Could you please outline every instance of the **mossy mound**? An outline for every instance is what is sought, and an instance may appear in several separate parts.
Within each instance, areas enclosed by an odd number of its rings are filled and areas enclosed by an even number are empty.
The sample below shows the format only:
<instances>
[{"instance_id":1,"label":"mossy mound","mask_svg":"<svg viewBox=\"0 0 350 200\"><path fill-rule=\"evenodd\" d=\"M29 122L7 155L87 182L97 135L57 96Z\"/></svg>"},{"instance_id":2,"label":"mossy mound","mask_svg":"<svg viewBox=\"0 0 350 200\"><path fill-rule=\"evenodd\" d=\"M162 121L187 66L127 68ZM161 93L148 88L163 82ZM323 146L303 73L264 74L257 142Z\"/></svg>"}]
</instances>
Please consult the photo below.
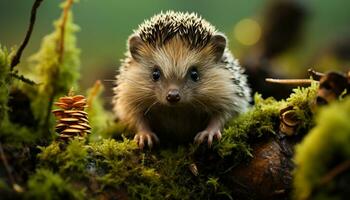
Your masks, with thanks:
<instances>
[{"instance_id":1,"label":"mossy mound","mask_svg":"<svg viewBox=\"0 0 350 200\"><path fill-rule=\"evenodd\" d=\"M334 103L333 104L322 109L316 119L316 125L305 138L301 144L296 147L295 162L297 166L295 173L295 178L294 182L296 199L347 199L350 194L350 186L349 182L350 176L350 163L349 165L350 157L350 98L346 97L343 101Z\"/></svg>"},{"instance_id":2,"label":"mossy mound","mask_svg":"<svg viewBox=\"0 0 350 200\"><path fill-rule=\"evenodd\" d=\"M255 104L250 111L231 121L224 130L222 140L214 144L213 148L208 148L205 144L197 146L191 144L174 148L140 151L132 140L125 137L121 140L109 139L104 139L90 142L74 140L67 144L55 142L46 147L40 147L41 151L38 155L38 163L36 172L30 176L28 183L28 193L24 196L43 198L42 194L60 197L65 196L75 198L109 198L116 196L122 199L225 199L238 198L240 194L234 193L232 187L233 178L229 174L237 165L248 162L253 159L251 144L267 138L274 138L278 131L278 121L279 110L285 106L293 104L299 107L307 105L313 100L317 85L305 89L296 89L294 95L285 101L276 101L272 98L264 100L257 94L255 98ZM308 116L309 109L305 109L303 116ZM61 184L72 186L59 188Z\"/></svg>"}]
</instances>

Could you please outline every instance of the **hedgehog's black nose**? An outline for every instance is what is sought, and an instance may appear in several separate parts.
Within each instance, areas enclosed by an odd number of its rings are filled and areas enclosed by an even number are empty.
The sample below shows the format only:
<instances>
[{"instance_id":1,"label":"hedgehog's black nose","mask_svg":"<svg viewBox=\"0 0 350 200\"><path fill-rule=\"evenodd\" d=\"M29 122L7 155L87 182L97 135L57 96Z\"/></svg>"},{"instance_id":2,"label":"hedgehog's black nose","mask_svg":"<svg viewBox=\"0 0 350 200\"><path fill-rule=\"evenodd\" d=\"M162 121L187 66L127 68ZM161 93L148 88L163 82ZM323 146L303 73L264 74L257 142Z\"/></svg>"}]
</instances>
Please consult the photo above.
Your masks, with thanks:
<instances>
[{"instance_id":1,"label":"hedgehog's black nose","mask_svg":"<svg viewBox=\"0 0 350 200\"><path fill-rule=\"evenodd\" d=\"M175 103L179 101L181 97L180 98L179 90L175 89L171 89L167 92L169 93L167 94L166 98L169 103Z\"/></svg>"}]
</instances>

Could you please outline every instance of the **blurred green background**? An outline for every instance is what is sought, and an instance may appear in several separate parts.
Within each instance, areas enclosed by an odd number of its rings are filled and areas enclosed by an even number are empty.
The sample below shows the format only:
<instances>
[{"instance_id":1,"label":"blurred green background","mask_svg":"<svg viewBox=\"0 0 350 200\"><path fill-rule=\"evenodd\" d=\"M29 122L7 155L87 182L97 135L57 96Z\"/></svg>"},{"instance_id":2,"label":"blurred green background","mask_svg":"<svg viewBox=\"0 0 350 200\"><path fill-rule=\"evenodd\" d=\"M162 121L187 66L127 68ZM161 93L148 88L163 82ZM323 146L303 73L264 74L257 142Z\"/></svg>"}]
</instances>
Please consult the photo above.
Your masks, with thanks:
<instances>
[{"instance_id":1,"label":"blurred green background","mask_svg":"<svg viewBox=\"0 0 350 200\"><path fill-rule=\"evenodd\" d=\"M78 33L78 45L81 49L81 68L83 76L81 82L82 88L90 87L97 79L105 80L105 86L112 85L108 80L113 79L121 58L126 49L126 39L141 22L155 14L169 9L179 11L197 12L227 35L230 41L230 49L239 59L243 59L259 42L260 32L264 31L264 12L273 1L252 0L240 1L218 0L132 0L125 1L111 0L98 1L94 0L81 0L73 6L75 21L81 29ZM349 36L350 20L350 0L310 0L308 1L294 1L302 6L306 13L305 22L301 32L301 38L297 43L274 59L278 66L274 69L292 77L302 76L310 66L322 71L328 69L349 69L348 61L344 62L335 61L334 56L326 50L336 39ZM19 45L23 38L28 24L30 11L33 0L0 0L0 44L9 47ZM61 11L58 6L61 1L57 0L45 0L39 10L35 28L30 42L23 55L21 65L25 65L27 57L38 50L42 37L53 30L52 22L59 17ZM247 18L252 19L245 23ZM314 59L318 56L317 61Z\"/></svg>"}]
</instances>

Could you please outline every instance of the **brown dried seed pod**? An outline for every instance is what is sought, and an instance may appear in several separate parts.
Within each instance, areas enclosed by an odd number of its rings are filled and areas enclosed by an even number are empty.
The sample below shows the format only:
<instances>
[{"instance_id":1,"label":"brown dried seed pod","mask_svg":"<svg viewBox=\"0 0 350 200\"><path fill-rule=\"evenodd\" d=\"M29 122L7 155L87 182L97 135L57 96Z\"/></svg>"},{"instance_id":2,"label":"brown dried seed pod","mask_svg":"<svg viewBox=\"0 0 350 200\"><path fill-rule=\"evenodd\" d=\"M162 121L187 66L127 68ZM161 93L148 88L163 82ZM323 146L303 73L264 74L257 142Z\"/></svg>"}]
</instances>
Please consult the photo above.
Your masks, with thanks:
<instances>
[{"instance_id":1,"label":"brown dried seed pod","mask_svg":"<svg viewBox=\"0 0 350 200\"><path fill-rule=\"evenodd\" d=\"M348 80L348 77L344 74L336 72L330 72L325 75L321 77L318 91L317 95L316 102L318 105L322 105L327 104L333 101L338 99L340 95L348 95L349 93L350 88L350 84Z\"/></svg>"},{"instance_id":2,"label":"brown dried seed pod","mask_svg":"<svg viewBox=\"0 0 350 200\"><path fill-rule=\"evenodd\" d=\"M63 134L77 134L81 132L81 130L77 129L68 128L64 130L60 133Z\"/></svg>"},{"instance_id":3,"label":"brown dried seed pod","mask_svg":"<svg viewBox=\"0 0 350 200\"><path fill-rule=\"evenodd\" d=\"M74 103L74 101L72 97L61 97L60 99L59 97L59 102L66 103L66 104L70 104Z\"/></svg>"},{"instance_id":4,"label":"brown dried seed pod","mask_svg":"<svg viewBox=\"0 0 350 200\"><path fill-rule=\"evenodd\" d=\"M66 130L67 126L63 126L61 127L55 127L56 132L62 132L65 128Z\"/></svg>"},{"instance_id":5,"label":"brown dried seed pod","mask_svg":"<svg viewBox=\"0 0 350 200\"><path fill-rule=\"evenodd\" d=\"M84 123L79 123L77 124L85 127L87 128L85 129L90 129L92 128L88 125L90 124Z\"/></svg>"},{"instance_id":6,"label":"brown dried seed pod","mask_svg":"<svg viewBox=\"0 0 350 200\"><path fill-rule=\"evenodd\" d=\"M80 121L84 123L88 123L87 124L89 123L88 119L84 118L79 118Z\"/></svg>"},{"instance_id":7,"label":"brown dried seed pod","mask_svg":"<svg viewBox=\"0 0 350 200\"><path fill-rule=\"evenodd\" d=\"M86 98L82 95L76 95L72 97L75 102L79 101L83 99L84 99Z\"/></svg>"},{"instance_id":8,"label":"brown dried seed pod","mask_svg":"<svg viewBox=\"0 0 350 200\"><path fill-rule=\"evenodd\" d=\"M77 113L80 111L76 110L65 110L64 113L67 114Z\"/></svg>"},{"instance_id":9,"label":"brown dried seed pod","mask_svg":"<svg viewBox=\"0 0 350 200\"><path fill-rule=\"evenodd\" d=\"M63 123L60 123L56 125L56 128L60 128L68 126L67 125Z\"/></svg>"},{"instance_id":10,"label":"brown dried seed pod","mask_svg":"<svg viewBox=\"0 0 350 200\"><path fill-rule=\"evenodd\" d=\"M86 100L84 96L80 95L73 96L70 92L69 96L59 98L59 102L55 102L54 105L58 106L62 109L57 109L52 111L58 120L57 119L57 124L55 128L57 133L59 133L59 138L62 140L67 141L74 138L83 139L86 135L92 133L88 130L91 129L88 119L88 113L83 110L86 106Z\"/></svg>"},{"instance_id":11,"label":"brown dried seed pod","mask_svg":"<svg viewBox=\"0 0 350 200\"><path fill-rule=\"evenodd\" d=\"M55 109L57 110L53 110L52 112L56 117L61 116L64 114L64 110L62 109Z\"/></svg>"},{"instance_id":12,"label":"brown dried seed pod","mask_svg":"<svg viewBox=\"0 0 350 200\"><path fill-rule=\"evenodd\" d=\"M59 120L59 121L63 123L64 122L69 122L67 123L72 122L77 122L80 120L76 118L63 118Z\"/></svg>"},{"instance_id":13,"label":"brown dried seed pod","mask_svg":"<svg viewBox=\"0 0 350 200\"><path fill-rule=\"evenodd\" d=\"M290 110L292 111L286 111L286 112L282 114L283 121L286 125L294 127L292 126L294 126L298 125L300 122L296 116L296 114L294 110Z\"/></svg>"},{"instance_id":14,"label":"brown dried seed pod","mask_svg":"<svg viewBox=\"0 0 350 200\"><path fill-rule=\"evenodd\" d=\"M63 109L71 109L71 105L65 103L59 102L55 102L54 105L58 106Z\"/></svg>"},{"instance_id":15,"label":"brown dried seed pod","mask_svg":"<svg viewBox=\"0 0 350 200\"><path fill-rule=\"evenodd\" d=\"M67 135L61 134L60 137L62 139L68 139L72 137L71 135Z\"/></svg>"},{"instance_id":16,"label":"brown dried seed pod","mask_svg":"<svg viewBox=\"0 0 350 200\"><path fill-rule=\"evenodd\" d=\"M280 111L280 126L279 128L281 133L282 133L289 136L294 135L296 130L301 122L299 118L297 116L296 112L293 107L294 106L288 106Z\"/></svg>"},{"instance_id":17,"label":"brown dried seed pod","mask_svg":"<svg viewBox=\"0 0 350 200\"><path fill-rule=\"evenodd\" d=\"M85 130L86 128L86 127L79 125L70 125L69 128L71 128L81 130Z\"/></svg>"},{"instance_id":18,"label":"brown dried seed pod","mask_svg":"<svg viewBox=\"0 0 350 200\"><path fill-rule=\"evenodd\" d=\"M85 100L81 100L72 104L73 107L82 107L86 105L86 101Z\"/></svg>"},{"instance_id":19,"label":"brown dried seed pod","mask_svg":"<svg viewBox=\"0 0 350 200\"><path fill-rule=\"evenodd\" d=\"M87 116L80 113L72 113L71 116L73 117L82 118L80 117L87 118Z\"/></svg>"},{"instance_id":20,"label":"brown dried seed pod","mask_svg":"<svg viewBox=\"0 0 350 200\"><path fill-rule=\"evenodd\" d=\"M87 116L89 114L87 112L83 111L77 111L80 113Z\"/></svg>"}]
</instances>

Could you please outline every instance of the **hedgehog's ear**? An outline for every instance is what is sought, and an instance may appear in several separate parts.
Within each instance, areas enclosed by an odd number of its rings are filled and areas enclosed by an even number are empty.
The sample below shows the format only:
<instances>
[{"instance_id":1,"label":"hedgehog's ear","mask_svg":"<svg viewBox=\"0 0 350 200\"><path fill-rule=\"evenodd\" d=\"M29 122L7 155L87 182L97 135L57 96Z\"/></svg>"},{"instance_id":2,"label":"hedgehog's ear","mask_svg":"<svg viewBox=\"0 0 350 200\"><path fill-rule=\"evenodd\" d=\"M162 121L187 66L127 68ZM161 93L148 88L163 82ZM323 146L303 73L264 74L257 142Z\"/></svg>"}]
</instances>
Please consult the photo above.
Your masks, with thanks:
<instances>
[{"instance_id":1,"label":"hedgehog's ear","mask_svg":"<svg viewBox=\"0 0 350 200\"><path fill-rule=\"evenodd\" d=\"M128 47L132 57L133 58L137 61L139 61L142 56L141 55L141 49L144 44L144 43L140 37L136 35L132 35L128 40Z\"/></svg>"},{"instance_id":2,"label":"hedgehog's ear","mask_svg":"<svg viewBox=\"0 0 350 200\"><path fill-rule=\"evenodd\" d=\"M216 62L220 60L222 58L224 51L225 50L227 41L225 36L224 35L219 33L212 36L210 40L210 45L212 46L214 55L215 55L215 60Z\"/></svg>"}]
</instances>

